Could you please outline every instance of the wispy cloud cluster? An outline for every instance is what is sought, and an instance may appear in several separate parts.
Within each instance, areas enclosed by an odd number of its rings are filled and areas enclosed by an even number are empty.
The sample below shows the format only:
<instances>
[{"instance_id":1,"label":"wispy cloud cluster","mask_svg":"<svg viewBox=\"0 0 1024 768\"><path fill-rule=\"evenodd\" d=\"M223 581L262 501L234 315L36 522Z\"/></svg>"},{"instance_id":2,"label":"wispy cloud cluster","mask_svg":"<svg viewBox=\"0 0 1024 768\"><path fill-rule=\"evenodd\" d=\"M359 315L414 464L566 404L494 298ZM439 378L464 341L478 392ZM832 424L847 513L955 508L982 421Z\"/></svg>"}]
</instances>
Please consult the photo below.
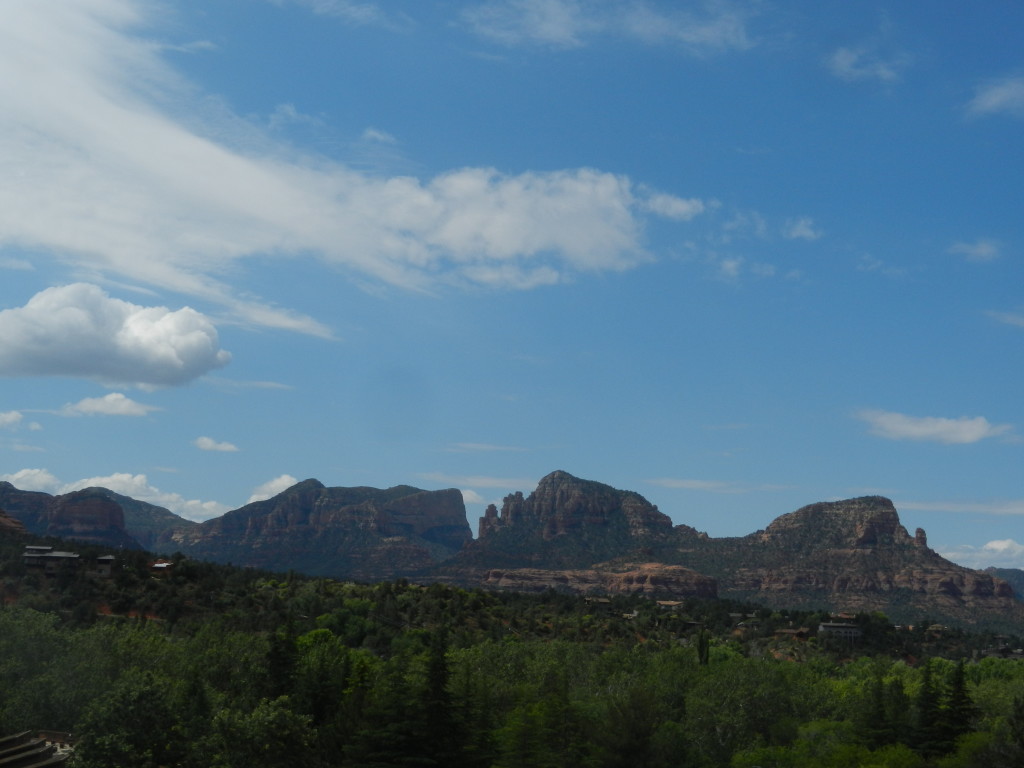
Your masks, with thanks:
<instances>
[{"instance_id":1,"label":"wispy cloud cluster","mask_svg":"<svg viewBox=\"0 0 1024 768\"><path fill-rule=\"evenodd\" d=\"M978 86L973 97L967 106L968 115L977 117L1000 114L1005 114L1015 117L1024 117L1024 76L1014 75L987 82Z\"/></svg>"},{"instance_id":2,"label":"wispy cloud cluster","mask_svg":"<svg viewBox=\"0 0 1024 768\"><path fill-rule=\"evenodd\" d=\"M887 439L933 442L945 444L971 444L990 438L1009 435L1014 428L1010 424L993 424L983 417L963 417L957 418L935 417L920 417L874 409L865 409L858 412L857 417L869 425L871 433Z\"/></svg>"},{"instance_id":3,"label":"wispy cloud cluster","mask_svg":"<svg viewBox=\"0 0 1024 768\"><path fill-rule=\"evenodd\" d=\"M999 258L1001 254L1001 244L996 240L981 238L972 243L959 241L949 247L948 252L952 254L964 256L968 261L980 263L993 261Z\"/></svg>"},{"instance_id":4,"label":"wispy cloud cluster","mask_svg":"<svg viewBox=\"0 0 1024 768\"><path fill-rule=\"evenodd\" d=\"M910 63L910 57L900 54L885 56L872 45L840 47L829 56L826 62L829 71L837 77L848 82L873 80L889 84L899 79L902 73Z\"/></svg>"},{"instance_id":5,"label":"wispy cloud cluster","mask_svg":"<svg viewBox=\"0 0 1024 768\"><path fill-rule=\"evenodd\" d=\"M190 89L161 56L162 48L139 33L151 8L139 0L82 0L59 7L27 0L15 0L0 30L0 161L6 169L0 188L0 247L13 244L55 254L84 272L171 290L220 304L244 322L325 336L332 332L313 318L241 294L221 277L227 269L250 257L309 255L391 284L416 288L459 282L522 288L556 282L577 271L625 269L644 260L642 217L656 214L683 221L699 213L699 202L639 189L629 178L592 169L506 174L485 168L462 168L428 179L370 176L324 159L298 158L243 120L229 115L216 125L198 126ZM308 0L305 4L320 12L370 20L378 6L368 3ZM165 383L166 371L150 383Z\"/></svg>"},{"instance_id":6,"label":"wispy cloud cluster","mask_svg":"<svg viewBox=\"0 0 1024 768\"><path fill-rule=\"evenodd\" d=\"M61 376L87 378L105 383L147 386L167 386L183 384L227 363L231 355L220 348L216 328L205 316L187 307L173 311L163 307L145 307L109 297L100 287L89 284L74 284L45 290L32 297L24 307L0 311L0 372L5 376ZM77 406L67 406L71 411L97 413L130 406L130 401L109 397L102 401L85 401Z\"/></svg>"},{"instance_id":7,"label":"wispy cloud cluster","mask_svg":"<svg viewBox=\"0 0 1024 768\"><path fill-rule=\"evenodd\" d=\"M701 56L749 48L753 45L748 29L751 11L739 4L714 0L682 6L676 3L639 0L628 3L610 3L599 0L491 0L472 6L463 12L463 19L474 32L508 46L528 44L559 48L581 47L597 36L618 35L646 44L662 44L678 46L689 54Z\"/></svg>"}]
</instances>

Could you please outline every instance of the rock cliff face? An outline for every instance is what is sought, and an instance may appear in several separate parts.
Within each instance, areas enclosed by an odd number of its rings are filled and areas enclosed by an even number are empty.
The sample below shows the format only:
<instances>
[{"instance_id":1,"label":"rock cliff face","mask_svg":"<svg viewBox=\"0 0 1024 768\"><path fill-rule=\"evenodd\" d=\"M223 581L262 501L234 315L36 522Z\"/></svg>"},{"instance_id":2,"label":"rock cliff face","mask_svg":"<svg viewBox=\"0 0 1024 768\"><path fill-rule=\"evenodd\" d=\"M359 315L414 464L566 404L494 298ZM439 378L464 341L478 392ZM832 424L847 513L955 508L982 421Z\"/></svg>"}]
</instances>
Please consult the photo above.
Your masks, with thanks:
<instances>
[{"instance_id":1,"label":"rock cliff face","mask_svg":"<svg viewBox=\"0 0 1024 768\"><path fill-rule=\"evenodd\" d=\"M304 481L268 500L253 503L189 529L168 533L160 541L161 549L176 549L194 557L277 570L297 570L307 574L361 580L389 579L418 573L452 556L472 538L460 490L425 491L405 485L383 490L372 488L329 488L313 479Z\"/></svg>"},{"instance_id":2,"label":"rock cliff face","mask_svg":"<svg viewBox=\"0 0 1024 768\"><path fill-rule=\"evenodd\" d=\"M485 587L526 592L542 592L550 589L588 594L638 594L662 596L712 598L718 595L715 581L690 569L679 566L669 566L658 563L640 564L625 564L613 569L606 566L597 566L591 569L571 570L513 569L487 571L482 580Z\"/></svg>"},{"instance_id":3,"label":"rock cliff face","mask_svg":"<svg viewBox=\"0 0 1024 768\"><path fill-rule=\"evenodd\" d=\"M120 505L94 489L70 493L54 498L48 509L44 534L48 536L73 539L117 548L140 549L139 543L125 531L124 515Z\"/></svg>"}]
</instances>

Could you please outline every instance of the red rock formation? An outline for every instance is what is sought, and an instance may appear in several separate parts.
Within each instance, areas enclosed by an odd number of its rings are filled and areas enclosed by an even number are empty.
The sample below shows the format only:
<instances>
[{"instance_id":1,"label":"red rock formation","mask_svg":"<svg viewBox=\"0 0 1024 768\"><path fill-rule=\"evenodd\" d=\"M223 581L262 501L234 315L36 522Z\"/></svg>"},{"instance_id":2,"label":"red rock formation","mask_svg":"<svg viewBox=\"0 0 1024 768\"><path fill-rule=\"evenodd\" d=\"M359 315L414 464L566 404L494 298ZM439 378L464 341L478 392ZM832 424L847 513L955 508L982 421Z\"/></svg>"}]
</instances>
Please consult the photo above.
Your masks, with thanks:
<instances>
[{"instance_id":1,"label":"red rock formation","mask_svg":"<svg viewBox=\"0 0 1024 768\"><path fill-rule=\"evenodd\" d=\"M512 569L488 571L481 582L486 587L527 592L541 592L551 589L587 594L634 594L713 598L718 596L715 581L688 568L653 563L621 565L613 569L599 566L592 569L574 570Z\"/></svg>"}]
</instances>

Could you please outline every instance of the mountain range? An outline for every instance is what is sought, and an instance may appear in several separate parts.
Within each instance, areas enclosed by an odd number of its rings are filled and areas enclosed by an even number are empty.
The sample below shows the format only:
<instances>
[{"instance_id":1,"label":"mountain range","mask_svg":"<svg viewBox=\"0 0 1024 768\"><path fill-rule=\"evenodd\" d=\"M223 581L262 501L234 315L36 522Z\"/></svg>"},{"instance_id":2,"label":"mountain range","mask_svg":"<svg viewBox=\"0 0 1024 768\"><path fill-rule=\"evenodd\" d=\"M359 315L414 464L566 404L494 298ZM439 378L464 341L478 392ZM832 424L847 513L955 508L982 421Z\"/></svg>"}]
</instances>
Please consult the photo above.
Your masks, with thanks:
<instances>
[{"instance_id":1,"label":"mountain range","mask_svg":"<svg viewBox=\"0 0 1024 768\"><path fill-rule=\"evenodd\" d=\"M777 518L765 529L740 537L713 538L687 525L678 525L641 495L557 471L545 476L531 494L510 493L499 508L491 504L479 522L479 537L473 539L459 490L424 490L403 484L389 489L328 487L308 479L265 501L257 501L200 524L185 520L165 509L97 487L58 496L22 490L0 481L0 508L32 534L78 539L120 548L138 548L240 565L342 579L373 581L401 578L526 591L553 589L597 594L644 593L669 597L726 597L780 607L883 612L898 621L934 621L1024 631L1024 608L1010 582L1023 583L1020 570L976 571L951 563L929 548L924 530L907 533L891 500L878 496L812 504Z\"/></svg>"}]
</instances>

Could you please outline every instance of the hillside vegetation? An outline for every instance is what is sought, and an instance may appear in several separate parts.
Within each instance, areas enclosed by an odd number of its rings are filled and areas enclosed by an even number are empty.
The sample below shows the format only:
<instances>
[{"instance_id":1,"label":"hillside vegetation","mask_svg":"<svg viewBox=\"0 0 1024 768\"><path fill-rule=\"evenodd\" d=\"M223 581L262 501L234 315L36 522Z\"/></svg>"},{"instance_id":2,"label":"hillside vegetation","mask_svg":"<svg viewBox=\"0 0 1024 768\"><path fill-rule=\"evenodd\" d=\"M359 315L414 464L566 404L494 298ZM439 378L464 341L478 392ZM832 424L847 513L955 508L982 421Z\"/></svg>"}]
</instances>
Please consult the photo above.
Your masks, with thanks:
<instances>
[{"instance_id":1,"label":"hillside vegetation","mask_svg":"<svg viewBox=\"0 0 1024 768\"><path fill-rule=\"evenodd\" d=\"M156 577L144 552L120 552L110 579L70 571L49 578L26 569L20 558L26 536L0 536L0 572L5 606L0 612L0 732L42 727L73 731L78 739L77 763L85 768L128 766L236 767L315 766L643 767L678 766L1010 766L1024 760L1024 665L1012 658L986 657L983 651L1020 640L932 627L924 616L914 629L896 630L881 614L860 614L851 620L863 633L857 641L814 636L824 613L775 611L727 601L693 599L666 606L640 596L593 600L553 593L532 596L398 582L359 584L234 568L177 557ZM777 631L807 626L811 637ZM105 551L75 546L85 558Z\"/></svg>"}]
</instances>

